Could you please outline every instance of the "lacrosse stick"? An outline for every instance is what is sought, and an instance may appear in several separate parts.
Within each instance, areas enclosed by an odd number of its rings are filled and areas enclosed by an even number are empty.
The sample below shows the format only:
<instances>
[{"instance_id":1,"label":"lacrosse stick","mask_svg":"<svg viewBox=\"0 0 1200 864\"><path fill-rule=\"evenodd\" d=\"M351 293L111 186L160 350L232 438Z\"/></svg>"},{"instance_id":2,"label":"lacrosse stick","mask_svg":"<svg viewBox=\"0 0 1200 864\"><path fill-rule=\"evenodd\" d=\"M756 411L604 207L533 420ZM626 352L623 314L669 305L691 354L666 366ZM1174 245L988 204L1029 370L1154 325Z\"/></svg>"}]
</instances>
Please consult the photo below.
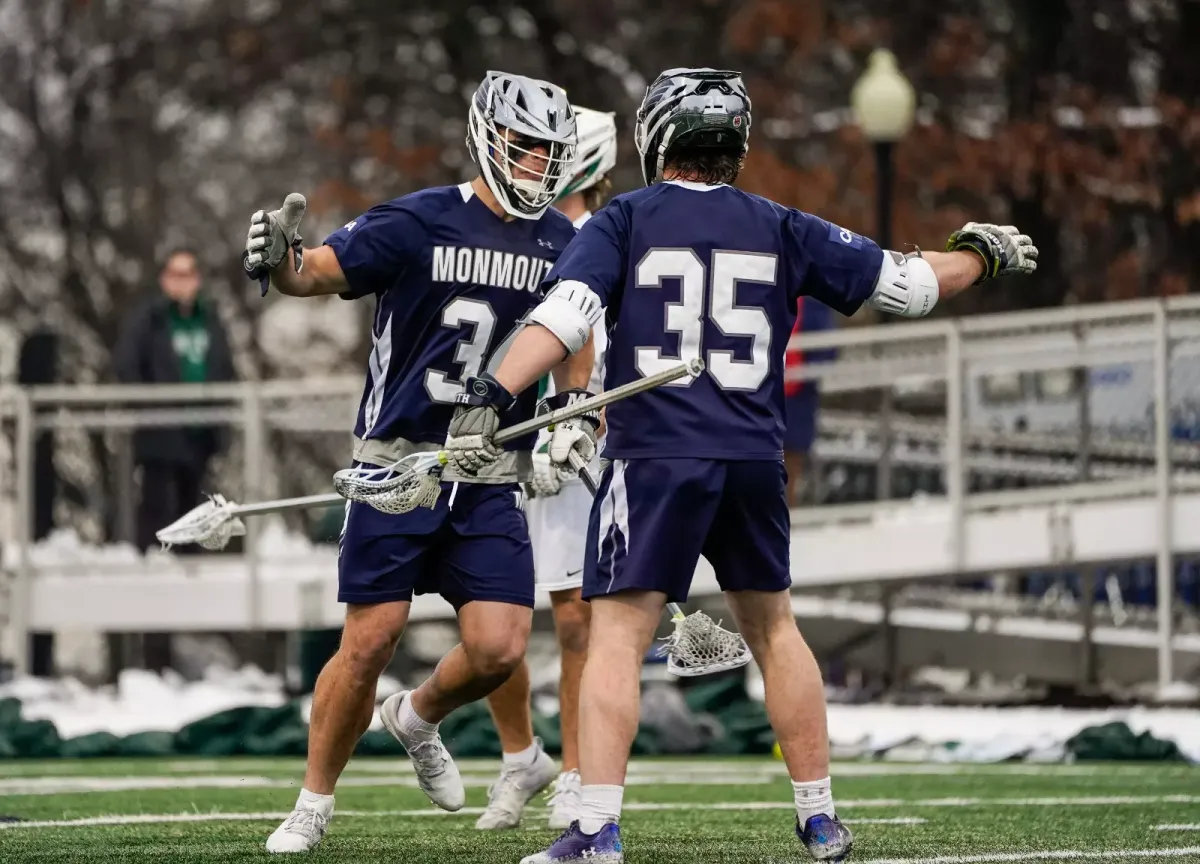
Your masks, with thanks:
<instances>
[{"instance_id":1,"label":"lacrosse stick","mask_svg":"<svg viewBox=\"0 0 1200 864\"><path fill-rule=\"evenodd\" d=\"M241 505L228 501L219 494L211 495L210 500L193 509L176 521L156 532L156 536L166 549L179 545L195 543L206 549L216 551L224 548L234 536L244 536L246 532L240 516L261 515L345 503L339 495L328 493L295 498L276 500L246 505Z\"/></svg>"},{"instance_id":2,"label":"lacrosse stick","mask_svg":"<svg viewBox=\"0 0 1200 864\"><path fill-rule=\"evenodd\" d=\"M442 472L449 459L445 450L412 454L384 467L343 469L334 474L333 485L338 494L349 500L365 503L384 513L402 514L420 507L434 508L440 493ZM615 402L687 376L697 377L704 369L704 362L697 358L667 370L629 383L565 407L500 430L492 440L497 444L502 444L563 421L587 414Z\"/></svg>"},{"instance_id":3,"label":"lacrosse stick","mask_svg":"<svg viewBox=\"0 0 1200 864\"><path fill-rule=\"evenodd\" d=\"M668 658L668 672L678 677L695 677L738 668L747 664L751 658L751 653L742 636L720 627L720 621L715 622L701 610L686 616L678 604L667 602L667 606L674 629L673 633L663 639L667 644L659 648L659 654ZM593 497L597 494L598 485L587 464L577 452L573 450L568 454L568 461Z\"/></svg>"}]
</instances>

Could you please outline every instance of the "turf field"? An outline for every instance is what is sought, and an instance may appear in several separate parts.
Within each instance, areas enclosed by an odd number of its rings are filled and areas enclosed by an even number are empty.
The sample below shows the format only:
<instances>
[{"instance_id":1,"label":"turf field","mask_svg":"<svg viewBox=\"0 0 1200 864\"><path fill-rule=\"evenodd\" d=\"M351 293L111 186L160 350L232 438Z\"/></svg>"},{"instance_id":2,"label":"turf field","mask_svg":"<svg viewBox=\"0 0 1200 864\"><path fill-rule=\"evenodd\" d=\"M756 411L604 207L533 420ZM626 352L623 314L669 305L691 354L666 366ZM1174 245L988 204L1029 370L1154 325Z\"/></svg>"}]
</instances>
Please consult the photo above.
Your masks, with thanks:
<instances>
[{"instance_id":1,"label":"turf field","mask_svg":"<svg viewBox=\"0 0 1200 864\"><path fill-rule=\"evenodd\" d=\"M1031 766L971 766L841 763L833 770L839 813L855 829L857 862L1010 862L1070 860L1200 862L1200 768L1123 765ZM293 804L303 766L297 760L199 759L178 761L0 762L0 815L22 820L0 824L0 862L132 861L221 862L268 859L262 843ZM622 822L630 864L678 862L798 862L804 860L791 832L791 790L780 763L769 759L641 761L632 766ZM472 825L484 802L497 762L460 762L468 790L467 808L453 816L433 809L416 786L406 761L374 759L354 761L338 790L336 816L316 858L329 862L460 862L464 864L513 864L552 840L541 800L527 813L524 830L501 833L476 832Z\"/></svg>"}]
</instances>

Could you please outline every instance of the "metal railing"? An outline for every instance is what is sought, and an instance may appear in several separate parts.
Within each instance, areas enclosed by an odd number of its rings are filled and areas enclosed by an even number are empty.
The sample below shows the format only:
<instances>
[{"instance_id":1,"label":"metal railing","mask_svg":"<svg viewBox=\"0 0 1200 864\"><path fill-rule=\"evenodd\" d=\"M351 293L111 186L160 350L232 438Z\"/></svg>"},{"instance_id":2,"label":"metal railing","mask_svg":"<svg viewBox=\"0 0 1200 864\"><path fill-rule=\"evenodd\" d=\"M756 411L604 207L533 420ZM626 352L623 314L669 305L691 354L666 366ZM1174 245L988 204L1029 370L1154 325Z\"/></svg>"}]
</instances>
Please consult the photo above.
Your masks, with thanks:
<instances>
[{"instance_id":1,"label":"metal railing","mask_svg":"<svg viewBox=\"0 0 1200 864\"><path fill-rule=\"evenodd\" d=\"M911 467L935 472L955 527L951 541L954 561L962 561L965 514L987 508L1129 496L1154 496L1160 516L1168 513L1175 493L1200 489L1200 346L1200 298L1187 297L961 319L909 322L800 335L801 350L837 349L836 360L802 365L791 377L818 383L823 411L815 458L863 465L888 473ZM363 382L356 377L201 385L0 387L0 428L9 445L10 465L0 456L0 509L7 488L13 512L13 568L0 601L0 629L11 630L17 668L25 667L25 617L33 574L34 444L39 435L89 434L91 451L121 452L133 430L177 424L217 424L231 429L232 445L215 481L220 490L241 501L315 492L350 455L350 431ZM1160 517L1157 562L1160 684L1172 681L1172 519ZM793 513L794 526L815 526L871 518L896 504L885 500L798 508ZM258 609L258 520L248 520L244 552L250 607ZM972 491L987 477L1020 477L1028 488L997 491ZM132 476L122 476L107 483L121 492L99 497L127 507L132 498ZM131 475L127 454L111 461ZM128 540L128 513L116 518ZM1109 386L1120 368L1121 387Z\"/></svg>"}]
</instances>

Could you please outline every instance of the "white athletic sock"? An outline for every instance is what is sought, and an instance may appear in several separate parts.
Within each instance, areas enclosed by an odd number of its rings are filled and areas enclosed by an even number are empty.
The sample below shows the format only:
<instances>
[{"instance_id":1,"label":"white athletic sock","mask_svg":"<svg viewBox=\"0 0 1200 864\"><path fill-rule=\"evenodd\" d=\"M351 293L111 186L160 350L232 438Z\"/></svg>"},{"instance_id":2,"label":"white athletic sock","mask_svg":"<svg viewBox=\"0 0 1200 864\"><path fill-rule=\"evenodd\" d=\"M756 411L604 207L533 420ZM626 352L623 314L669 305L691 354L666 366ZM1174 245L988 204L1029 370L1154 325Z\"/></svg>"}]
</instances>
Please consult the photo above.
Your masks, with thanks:
<instances>
[{"instance_id":1,"label":"white athletic sock","mask_svg":"<svg viewBox=\"0 0 1200 864\"><path fill-rule=\"evenodd\" d=\"M296 805L296 809L319 812L327 817L332 813L334 805L334 796L314 793L302 787Z\"/></svg>"},{"instance_id":2,"label":"white athletic sock","mask_svg":"<svg viewBox=\"0 0 1200 864\"><path fill-rule=\"evenodd\" d=\"M606 822L618 822L622 807L623 787L616 785L582 785L581 790L581 803L579 825L583 834L592 835L600 831Z\"/></svg>"},{"instance_id":3,"label":"white athletic sock","mask_svg":"<svg viewBox=\"0 0 1200 864\"><path fill-rule=\"evenodd\" d=\"M437 733L438 724L431 724L422 719L412 707L412 698L410 693L401 703L398 710L398 719L402 733L407 738L419 741L425 741L432 740Z\"/></svg>"},{"instance_id":4,"label":"white athletic sock","mask_svg":"<svg viewBox=\"0 0 1200 864\"><path fill-rule=\"evenodd\" d=\"M512 753L502 753L502 761L504 766L525 765L531 764L534 760L538 752L538 746L536 741L528 747L520 751Z\"/></svg>"},{"instance_id":5,"label":"white athletic sock","mask_svg":"<svg viewBox=\"0 0 1200 864\"><path fill-rule=\"evenodd\" d=\"M794 797L797 815L802 828L811 816L823 814L831 818L836 815L831 789L831 779L827 777L820 780L800 782L793 781Z\"/></svg>"}]
</instances>

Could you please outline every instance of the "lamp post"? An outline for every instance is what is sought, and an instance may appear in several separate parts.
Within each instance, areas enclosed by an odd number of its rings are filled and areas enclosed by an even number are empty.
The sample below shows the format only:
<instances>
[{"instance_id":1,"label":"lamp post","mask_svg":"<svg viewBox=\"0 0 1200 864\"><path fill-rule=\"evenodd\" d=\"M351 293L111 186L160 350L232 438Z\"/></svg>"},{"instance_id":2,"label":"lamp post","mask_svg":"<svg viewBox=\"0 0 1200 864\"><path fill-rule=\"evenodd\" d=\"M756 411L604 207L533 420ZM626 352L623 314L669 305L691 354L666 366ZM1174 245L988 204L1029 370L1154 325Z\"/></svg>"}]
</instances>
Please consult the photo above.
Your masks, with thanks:
<instances>
[{"instance_id":1,"label":"lamp post","mask_svg":"<svg viewBox=\"0 0 1200 864\"><path fill-rule=\"evenodd\" d=\"M856 83L851 94L852 106L858 123L873 145L876 164L876 240L883 249L892 249L892 205L894 185L894 144L912 128L915 112L915 93L913 87L900 71L893 53L884 49L876 49L870 56L866 70ZM880 415L881 456L877 469L877 499L890 500L892 483L891 455L892 445L890 430L892 407L892 388L884 388Z\"/></svg>"},{"instance_id":2,"label":"lamp post","mask_svg":"<svg viewBox=\"0 0 1200 864\"><path fill-rule=\"evenodd\" d=\"M895 55L884 49L877 49L870 56L866 70L852 89L851 100L857 122L874 145L877 176L877 240L883 248L891 248L892 197L894 178L893 148L896 141L904 137L912 127L915 114L915 93L913 87L898 68Z\"/></svg>"},{"instance_id":3,"label":"lamp post","mask_svg":"<svg viewBox=\"0 0 1200 864\"><path fill-rule=\"evenodd\" d=\"M852 90L851 103L858 123L873 145L876 164L876 240L883 249L892 249L892 206L894 183L894 144L912 128L915 112L915 93L913 87L900 71L894 53L878 48L869 57L867 68ZM880 458L877 467L876 497L879 501L892 498L892 434L893 388L889 385L883 389L879 419ZM899 681L899 649L896 630L891 618L895 591L887 586L882 595L883 620L884 686L889 691Z\"/></svg>"}]
</instances>

